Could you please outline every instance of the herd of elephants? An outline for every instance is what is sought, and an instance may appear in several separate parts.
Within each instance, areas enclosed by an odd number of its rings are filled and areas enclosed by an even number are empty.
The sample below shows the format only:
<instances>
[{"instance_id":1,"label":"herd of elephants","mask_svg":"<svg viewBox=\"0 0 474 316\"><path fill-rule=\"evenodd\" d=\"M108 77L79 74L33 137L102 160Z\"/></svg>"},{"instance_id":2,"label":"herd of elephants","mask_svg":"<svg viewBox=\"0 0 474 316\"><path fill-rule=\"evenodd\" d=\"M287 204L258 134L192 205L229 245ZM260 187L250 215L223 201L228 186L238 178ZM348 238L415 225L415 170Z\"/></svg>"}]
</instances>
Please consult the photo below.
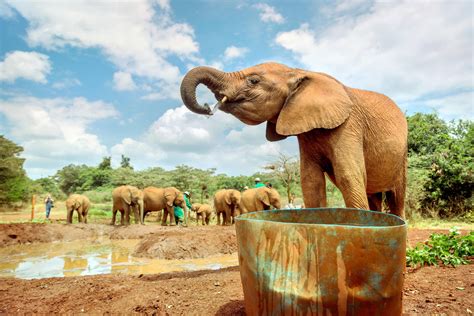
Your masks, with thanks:
<instances>
[{"instance_id":1,"label":"herd of elephants","mask_svg":"<svg viewBox=\"0 0 474 316\"><path fill-rule=\"evenodd\" d=\"M182 192L174 187L160 188L151 186L142 190L130 185L124 185L113 189L112 194L112 219L111 224L115 225L117 212L121 212L121 225L130 225L130 212L134 214L135 222L143 224L147 212L162 212L161 224L166 226L168 217L170 218L169 225L176 225L173 207L181 207L185 212L186 222L189 216L189 211ZM240 214L273 208L281 209L281 200L278 191L273 188L265 187L246 189L243 193L234 189L222 189L215 192L213 209L210 204L192 203L191 209L196 215L196 222L201 218L202 225L208 225L214 212L217 216L217 225L231 225L234 221L234 217ZM66 199L67 222L71 224L75 210L78 215L78 222L87 223L87 218L91 203L87 196L80 194L72 194Z\"/></svg>"},{"instance_id":2,"label":"herd of elephants","mask_svg":"<svg viewBox=\"0 0 474 316\"><path fill-rule=\"evenodd\" d=\"M214 68L201 66L191 69L183 78L180 89L182 101L188 109L198 114L212 116L217 109L231 114L247 125L266 123L266 137L268 141L278 141L291 136L297 137L299 146L301 181L304 204L309 208L327 207L326 175L342 193L346 207L382 211L383 193L391 213L403 218L407 175L407 121L399 107L388 97L379 93L348 87L329 75L286 66L281 64L270 62L233 72L224 72ZM131 186L122 186L113 191L113 212L112 223L114 225L117 211L122 212L121 223L129 224L130 210L134 210L135 220L143 223L145 212L163 210L162 222L165 226L169 213L171 226L175 221L172 209L174 205L185 208L183 194L175 188L162 188L148 187L142 191ZM277 191L266 188L260 190L252 189L242 192L231 190L218 191L213 200L219 223L226 225L232 223L233 217L240 213L275 207L281 208ZM207 103L202 105L197 102L196 89L199 84L205 84L218 100L213 110ZM203 217L203 221L208 222L210 206L202 205L195 211ZM73 195L69 204L74 205L87 204L87 198ZM68 222L71 222L71 212L68 206ZM81 206L83 212L87 209Z\"/></svg>"}]
</instances>

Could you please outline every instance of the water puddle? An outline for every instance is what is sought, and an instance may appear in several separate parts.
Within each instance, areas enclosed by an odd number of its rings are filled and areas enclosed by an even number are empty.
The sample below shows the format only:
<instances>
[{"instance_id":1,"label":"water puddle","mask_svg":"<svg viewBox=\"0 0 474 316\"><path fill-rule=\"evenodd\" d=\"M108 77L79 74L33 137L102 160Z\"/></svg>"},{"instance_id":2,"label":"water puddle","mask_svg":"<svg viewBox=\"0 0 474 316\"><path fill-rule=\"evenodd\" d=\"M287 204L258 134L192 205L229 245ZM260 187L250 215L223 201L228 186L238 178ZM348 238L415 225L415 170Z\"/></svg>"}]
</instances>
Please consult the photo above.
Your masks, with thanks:
<instances>
[{"instance_id":1,"label":"water puddle","mask_svg":"<svg viewBox=\"0 0 474 316\"><path fill-rule=\"evenodd\" d=\"M24 279L34 279L52 277L60 277L117 273L130 274L149 274L184 271L191 271L209 269L218 269L238 265L237 254L214 256L200 259L178 260L170 260L139 258L131 256L132 251L141 240L111 240L106 239L95 241L83 240L67 242L44 243L9 246L0 248L0 277L12 277Z\"/></svg>"}]
</instances>

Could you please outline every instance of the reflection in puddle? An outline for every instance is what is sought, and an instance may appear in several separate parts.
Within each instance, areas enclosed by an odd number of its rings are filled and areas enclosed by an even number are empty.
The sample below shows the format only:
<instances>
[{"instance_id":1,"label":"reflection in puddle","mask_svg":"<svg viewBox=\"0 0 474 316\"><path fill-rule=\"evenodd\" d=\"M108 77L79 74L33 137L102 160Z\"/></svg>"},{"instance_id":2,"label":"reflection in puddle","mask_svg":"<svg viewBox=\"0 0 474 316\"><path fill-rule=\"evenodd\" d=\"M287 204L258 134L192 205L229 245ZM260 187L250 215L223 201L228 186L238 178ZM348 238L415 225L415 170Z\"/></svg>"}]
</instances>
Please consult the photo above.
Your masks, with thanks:
<instances>
[{"instance_id":1,"label":"reflection in puddle","mask_svg":"<svg viewBox=\"0 0 474 316\"><path fill-rule=\"evenodd\" d=\"M163 273L177 271L190 271L208 269L218 269L238 265L237 254L227 255L221 255L199 259L179 260L170 260L139 258L131 256L134 248L141 240L111 240L106 239L98 241L79 240L81 241L18 245L0 248L0 277L14 277L24 279L104 274L112 273L139 274Z\"/></svg>"}]
</instances>

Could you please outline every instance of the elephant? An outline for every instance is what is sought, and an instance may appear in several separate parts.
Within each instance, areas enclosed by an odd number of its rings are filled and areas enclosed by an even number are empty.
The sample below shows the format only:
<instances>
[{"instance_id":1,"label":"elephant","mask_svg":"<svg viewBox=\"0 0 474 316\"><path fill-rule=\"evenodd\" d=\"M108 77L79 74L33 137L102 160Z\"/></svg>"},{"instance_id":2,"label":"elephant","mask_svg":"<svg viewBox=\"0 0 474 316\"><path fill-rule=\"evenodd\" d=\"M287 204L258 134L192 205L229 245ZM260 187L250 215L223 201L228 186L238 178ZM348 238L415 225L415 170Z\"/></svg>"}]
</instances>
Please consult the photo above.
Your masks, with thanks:
<instances>
[{"instance_id":1,"label":"elephant","mask_svg":"<svg viewBox=\"0 0 474 316\"><path fill-rule=\"evenodd\" d=\"M241 201L241 194L238 190L232 189L221 189L216 192L214 196L214 207L216 211L217 219L217 225L221 225L220 217L221 213L223 218L222 225L230 225L234 223L234 217L240 215Z\"/></svg>"},{"instance_id":2,"label":"elephant","mask_svg":"<svg viewBox=\"0 0 474 316\"><path fill-rule=\"evenodd\" d=\"M65 203L67 211L67 223L72 224L73 212L77 210L78 216L78 223L83 223L81 222L87 223L87 217L90 206L90 201L88 197L80 194L71 194L67 199Z\"/></svg>"},{"instance_id":3,"label":"elephant","mask_svg":"<svg viewBox=\"0 0 474 316\"><path fill-rule=\"evenodd\" d=\"M263 210L269 210L272 206L277 209L281 209L281 200L280 195L277 190L273 188L263 187L259 187L245 190L242 194L241 203L241 212L244 213L253 212Z\"/></svg>"},{"instance_id":4,"label":"elephant","mask_svg":"<svg viewBox=\"0 0 474 316\"><path fill-rule=\"evenodd\" d=\"M166 227L167 223L168 213L170 217L170 226L176 226L174 211L173 209L175 205L183 208L185 216L185 222L187 225L188 212L183 193L174 187L160 188L151 186L143 189L144 195L144 206L145 212L155 211L159 211L163 210L163 214L161 218L161 225Z\"/></svg>"},{"instance_id":5,"label":"elephant","mask_svg":"<svg viewBox=\"0 0 474 316\"><path fill-rule=\"evenodd\" d=\"M300 155L301 184L306 208L327 207L326 186L326 175L342 193L346 207L353 208L381 210L381 197L384 192L391 213L403 217L406 185L407 161L407 122L402 112L392 100L383 94L349 87L327 74L299 69L276 63L264 63L239 71L227 73L210 67L197 67L187 72L181 83L181 96L184 103L194 113L210 115L214 113L207 104L201 105L196 101L196 88L198 84L204 84L213 92L217 101L216 108L233 115L245 124L254 125L266 122L266 138L270 141L278 141L293 135L297 137Z\"/></svg>"},{"instance_id":6,"label":"elephant","mask_svg":"<svg viewBox=\"0 0 474 316\"><path fill-rule=\"evenodd\" d=\"M130 225L130 211L132 210L134 214L135 219L135 223L139 223L144 224L144 202L143 191L133 186L125 185L115 188L112 193L113 201L112 213L112 218L111 225L115 225L116 215L117 211L120 211L121 215L121 225Z\"/></svg>"},{"instance_id":7,"label":"elephant","mask_svg":"<svg viewBox=\"0 0 474 316\"><path fill-rule=\"evenodd\" d=\"M196 222L199 222L199 218L201 217L202 223L202 225L209 225L210 219L211 219L212 211L210 204L193 203L191 209L192 211L196 213Z\"/></svg>"}]
</instances>

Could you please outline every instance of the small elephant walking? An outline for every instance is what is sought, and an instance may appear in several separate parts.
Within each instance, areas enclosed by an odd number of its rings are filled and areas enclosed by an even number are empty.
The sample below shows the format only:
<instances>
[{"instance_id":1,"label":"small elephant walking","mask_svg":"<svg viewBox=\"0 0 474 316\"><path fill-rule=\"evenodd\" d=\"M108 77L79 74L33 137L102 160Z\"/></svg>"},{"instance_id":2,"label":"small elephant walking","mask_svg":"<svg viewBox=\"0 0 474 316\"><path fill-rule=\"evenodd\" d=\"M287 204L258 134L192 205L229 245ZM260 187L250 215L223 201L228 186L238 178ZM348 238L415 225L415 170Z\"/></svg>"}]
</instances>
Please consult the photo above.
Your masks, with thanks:
<instances>
[{"instance_id":1,"label":"small elephant walking","mask_svg":"<svg viewBox=\"0 0 474 316\"><path fill-rule=\"evenodd\" d=\"M78 216L78 223L87 223L87 217L90 206L90 201L88 197L84 195L78 194L72 194L67 198L66 203L67 215L67 223L72 224L73 212L77 210Z\"/></svg>"},{"instance_id":2,"label":"small elephant walking","mask_svg":"<svg viewBox=\"0 0 474 316\"><path fill-rule=\"evenodd\" d=\"M211 206L208 204L193 203L192 206L192 211L196 213L196 220L197 224L199 221L200 217L202 221L202 225L209 225L210 219L211 219L212 211Z\"/></svg>"},{"instance_id":3,"label":"small elephant walking","mask_svg":"<svg viewBox=\"0 0 474 316\"><path fill-rule=\"evenodd\" d=\"M281 208L281 199L279 194L277 190L273 188L262 187L245 190L242 194L242 198L241 202L242 208L242 213L253 212L263 210L268 210L272 207L279 209Z\"/></svg>"},{"instance_id":4,"label":"small elephant walking","mask_svg":"<svg viewBox=\"0 0 474 316\"><path fill-rule=\"evenodd\" d=\"M299 144L302 191L306 208L327 207L326 184L326 174L342 194L347 208L381 210L382 194L386 192L386 197L391 213L404 217L404 202L406 186L407 160L407 122L402 112L392 100L383 94L348 87L327 74L289 67L276 63L264 63L239 71L227 73L211 67L197 67L189 71L183 79L181 86L181 96L184 103L191 111L212 116L213 112L207 104L201 105L196 101L196 87L200 84L206 85L216 97L219 109L233 115L244 123L250 125L256 125L266 122L266 138L270 141L277 141L296 135Z\"/></svg>"},{"instance_id":5,"label":"small elephant walking","mask_svg":"<svg viewBox=\"0 0 474 316\"><path fill-rule=\"evenodd\" d=\"M232 189L221 189L216 192L214 196L214 207L216 211L217 219L217 225L221 225L220 216L222 215L223 219L222 221L222 225L230 225L234 223L234 217L240 214L241 202L241 194L238 190Z\"/></svg>"},{"instance_id":6,"label":"small elephant walking","mask_svg":"<svg viewBox=\"0 0 474 316\"><path fill-rule=\"evenodd\" d=\"M167 226L168 213L170 218L170 225L175 227L176 223L174 212L174 206L179 206L184 210L185 222L186 224L187 220L187 208L183 193L174 187L160 188L151 186L143 189L144 195L144 206L145 212L155 211L159 211L163 210L163 215L161 218L161 222L162 226Z\"/></svg>"},{"instance_id":7,"label":"small elephant walking","mask_svg":"<svg viewBox=\"0 0 474 316\"><path fill-rule=\"evenodd\" d=\"M113 190L112 195L113 198L112 217L111 225L115 225L117 211L120 211L121 215L121 225L130 225L130 211L133 211L135 219L135 223L139 223L143 224L143 211L144 207L143 196L143 191L133 186L128 185L124 185L116 188Z\"/></svg>"}]
</instances>

